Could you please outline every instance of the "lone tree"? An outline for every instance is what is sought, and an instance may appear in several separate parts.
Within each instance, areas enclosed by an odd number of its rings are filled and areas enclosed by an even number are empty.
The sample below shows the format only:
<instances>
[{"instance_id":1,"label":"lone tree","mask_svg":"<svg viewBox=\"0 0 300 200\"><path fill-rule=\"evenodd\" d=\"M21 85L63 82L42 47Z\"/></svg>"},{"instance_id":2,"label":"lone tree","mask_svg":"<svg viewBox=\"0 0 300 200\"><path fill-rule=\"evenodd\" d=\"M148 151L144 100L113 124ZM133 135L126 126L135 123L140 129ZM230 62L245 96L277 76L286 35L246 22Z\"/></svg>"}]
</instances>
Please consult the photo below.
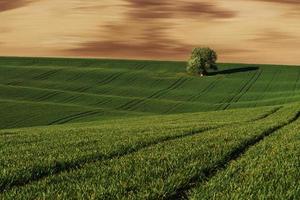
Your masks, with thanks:
<instances>
[{"instance_id":1,"label":"lone tree","mask_svg":"<svg viewBox=\"0 0 300 200\"><path fill-rule=\"evenodd\" d=\"M203 75L207 75L208 71L208 69L212 69L217 70L217 66L216 63L217 59L217 55L215 51L213 49L206 47L204 48L195 48L192 52L192 54L189 60L186 68L187 72L191 74L195 74L203 76Z\"/></svg>"}]
</instances>

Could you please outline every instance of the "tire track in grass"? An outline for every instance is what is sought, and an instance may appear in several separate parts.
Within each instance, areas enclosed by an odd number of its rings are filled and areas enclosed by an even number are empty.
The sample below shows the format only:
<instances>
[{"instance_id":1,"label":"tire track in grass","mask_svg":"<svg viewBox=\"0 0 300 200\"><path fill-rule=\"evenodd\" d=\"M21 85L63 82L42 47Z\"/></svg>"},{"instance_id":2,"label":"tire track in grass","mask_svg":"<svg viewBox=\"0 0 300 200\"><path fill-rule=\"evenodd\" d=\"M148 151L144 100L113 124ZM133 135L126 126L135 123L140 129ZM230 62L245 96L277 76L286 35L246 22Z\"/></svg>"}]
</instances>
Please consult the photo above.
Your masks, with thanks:
<instances>
[{"instance_id":1,"label":"tire track in grass","mask_svg":"<svg viewBox=\"0 0 300 200\"><path fill-rule=\"evenodd\" d=\"M296 93L298 88L298 84L300 80L300 70L298 71L297 80L295 82L294 89L293 90L295 95Z\"/></svg>"},{"instance_id":2,"label":"tire track in grass","mask_svg":"<svg viewBox=\"0 0 300 200\"><path fill-rule=\"evenodd\" d=\"M237 98L233 103L235 103L239 101L248 91L252 88L260 76L261 76L262 72L261 70L258 75L259 76L256 76L254 81L252 81L251 85L250 85L246 88L247 89L243 91Z\"/></svg>"},{"instance_id":3,"label":"tire track in grass","mask_svg":"<svg viewBox=\"0 0 300 200\"><path fill-rule=\"evenodd\" d=\"M83 73L80 73L66 80L69 81L75 81L81 78L82 76L83 78Z\"/></svg>"},{"instance_id":4,"label":"tire track in grass","mask_svg":"<svg viewBox=\"0 0 300 200\"><path fill-rule=\"evenodd\" d=\"M135 108L141 104L142 103L150 99L157 98L158 98L167 92L171 90L175 90L176 89L185 83L188 79L182 77L178 79L169 86L167 88L159 90L151 95L145 98L138 99L134 99L124 104L117 108L118 109L127 110L131 110Z\"/></svg>"},{"instance_id":5,"label":"tire track in grass","mask_svg":"<svg viewBox=\"0 0 300 200\"><path fill-rule=\"evenodd\" d=\"M219 104L219 106L216 106L216 110L220 110L221 109L223 105L227 103L227 101L225 101L229 98L226 98L227 96L223 94L222 96L223 96L221 101L217 104ZM251 73L252 72L248 72L249 76Z\"/></svg>"},{"instance_id":6,"label":"tire track in grass","mask_svg":"<svg viewBox=\"0 0 300 200\"><path fill-rule=\"evenodd\" d=\"M257 72L255 73L254 73L252 77L243 85L237 93L238 94L233 95L226 104L224 108L222 109L225 110L233 103L234 99L238 97L249 84L251 84L252 80L254 80L257 75L258 72ZM223 106L222 104L221 107Z\"/></svg>"},{"instance_id":7,"label":"tire track in grass","mask_svg":"<svg viewBox=\"0 0 300 200\"><path fill-rule=\"evenodd\" d=\"M110 99L105 99L107 100L102 100L94 104L96 106L102 106L108 103L112 102L112 100Z\"/></svg>"},{"instance_id":8,"label":"tire track in grass","mask_svg":"<svg viewBox=\"0 0 300 200\"><path fill-rule=\"evenodd\" d=\"M49 169L49 167L45 166L37 166L31 169L30 173L32 174L32 177L23 177L19 179L12 180L2 179L0 183L0 193L8 191L14 187L21 187L31 183L39 181L51 175L56 175L65 172L74 170L78 170L82 168L87 164L93 163L95 162L118 158L125 156L129 154L137 152L141 150L155 145L174 140L180 139L202 133L206 131L222 128L225 126L229 126L233 124L243 123L241 122L232 122L234 123L225 124L217 126L205 127L200 128L192 130L185 132L179 133L176 135L168 135L157 138L151 141L143 141L139 143L135 147L129 146L121 152L116 151L109 155L103 155L97 154L91 155L87 157L82 157L76 160L65 162L61 162L57 163Z\"/></svg>"},{"instance_id":9,"label":"tire track in grass","mask_svg":"<svg viewBox=\"0 0 300 200\"><path fill-rule=\"evenodd\" d=\"M15 127L16 127L20 124L22 124L22 123L27 121L28 120L34 119L36 116L37 115L30 115L25 118L23 118L14 122L13 122L10 124L6 126L6 128Z\"/></svg>"},{"instance_id":10,"label":"tire track in grass","mask_svg":"<svg viewBox=\"0 0 300 200\"><path fill-rule=\"evenodd\" d=\"M61 118L49 123L48 125L61 124L63 124L69 122L73 120L87 117L97 114L104 112L102 111L87 111L83 112L71 115Z\"/></svg>"},{"instance_id":11,"label":"tire track in grass","mask_svg":"<svg viewBox=\"0 0 300 200\"><path fill-rule=\"evenodd\" d=\"M223 77L219 77L213 81L205 88L200 92L200 94L195 95L188 99L187 101L194 101L198 99L203 95L212 90ZM168 113L172 112L182 105L184 103L177 103L176 105L171 107L171 108L164 112L164 114L168 114Z\"/></svg>"},{"instance_id":12,"label":"tire track in grass","mask_svg":"<svg viewBox=\"0 0 300 200\"><path fill-rule=\"evenodd\" d=\"M56 74L60 71L62 70L60 69L55 69L57 70L52 70L41 74L34 77L32 78L35 80L45 80L51 77L51 76Z\"/></svg>"},{"instance_id":13,"label":"tire track in grass","mask_svg":"<svg viewBox=\"0 0 300 200\"><path fill-rule=\"evenodd\" d=\"M250 82L254 79L258 72L257 72L253 74L250 79L247 80L249 81L246 81L237 93L231 97L230 97L228 102L223 103L219 106L217 110L219 110L225 105L223 104L228 104L221 110L224 110L229 107L231 103L234 99L235 98L239 95Z\"/></svg>"},{"instance_id":14,"label":"tire track in grass","mask_svg":"<svg viewBox=\"0 0 300 200\"><path fill-rule=\"evenodd\" d=\"M41 96L34 100L39 101L44 101L49 99L59 94L61 94L61 92L59 91L53 91L55 92L51 92Z\"/></svg>"},{"instance_id":15,"label":"tire track in grass","mask_svg":"<svg viewBox=\"0 0 300 200\"><path fill-rule=\"evenodd\" d=\"M141 63L137 63L135 66L135 70L143 70L146 66L146 64Z\"/></svg>"},{"instance_id":16,"label":"tire track in grass","mask_svg":"<svg viewBox=\"0 0 300 200\"><path fill-rule=\"evenodd\" d=\"M203 183L207 181L217 174L219 171L223 170L227 167L229 163L234 161L238 159L250 148L254 146L263 140L267 137L273 134L277 131L287 126L296 121L300 118L300 111L298 111L291 119L286 122L270 128L266 130L261 134L260 135L245 142L240 146L234 149L228 154L220 161L215 164L212 168L208 168L201 171L195 176L191 177L187 185L183 185L175 191L175 193L168 196L165 199L169 200L188 199L188 195L187 193L198 185Z\"/></svg>"},{"instance_id":17,"label":"tire track in grass","mask_svg":"<svg viewBox=\"0 0 300 200\"><path fill-rule=\"evenodd\" d=\"M80 98L80 95L76 95L78 96L71 96L67 98L60 102L65 103L69 103L76 100Z\"/></svg>"},{"instance_id":18,"label":"tire track in grass","mask_svg":"<svg viewBox=\"0 0 300 200\"><path fill-rule=\"evenodd\" d=\"M120 72L118 73L117 73L110 75L106 78L105 78L96 84L105 85L115 80L120 77L120 76L124 73Z\"/></svg>"},{"instance_id":19,"label":"tire track in grass","mask_svg":"<svg viewBox=\"0 0 300 200\"><path fill-rule=\"evenodd\" d=\"M81 93L87 93L85 92L93 87L91 86L84 86L80 88L76 91L78 92Z\"/></svg>"},{"instance_id":20,"label":"tire track in grass","mask_svg":"<svg viewBox=\"0 0 300 200\"><path fill-rule=\"evenodd\" d=\"M1 180L0 187L0 193L9 190L14 187L18 187L24 186L33 182L38 181L51 175L59 174L66 171L77 170L83 168L86 164L118 158L131 154L150 147L156 145L175 140L181 139L203 133L204 132L218 129L235 124L239 124L246 123L253 120L238 122L234 122L226 124L204 127L172 135L167 135L159 137L149 141L143 141L139 142L136 146L128 146L120 152L120 149L113 152L109 155L106 155L97 153L77 159L72 161L62 162L57 162L53 164L50 168L46 166L38 166L30 170L31 176L26 178L11 180ZM262 116L269 116L275 113L271 111L259 117L255 120L260 120L266 118ZM87 111L87 113L92 111Z\"/></svg>"},{"instance_id":21,"label":"tire track in grass","mask_svg":"<svg viewBox=\"0 0 300 200\"><path fill-rule=\"evenodd\" d=\"M225 107L222 109L225 110L231 106L231 104L238 102L242 96L243 96L248 92L258 79L261 75L262 74L262 70L259 70L249 79L238 92L238 93L231 98L230 99L228 103L226 103ZM220 109L223 105L222 103L218 109Z\"/></svg>"},{"instance_id":22,"label":"tire track in grass","mask_svg":"<svg viewBox=\"0 0 300 200\"><path fill-rule=\"evenodd\" d=\"M38 181L51 175L59 174L66 171L77 170L81 169L84 165L96 162L108 160L117 158L125 156L139 151L143 149L148 148L155 145L174 140L180 139L202 133L206 131L217 129L227 125L221 125L213 127L201 128L189 131L181 134L173 135L169 135L158 138L151 141L143 141L139 142L136 146L131 147L131 146L126 147L120 152L113 152L109 155L99 154L94 154L71 161L64 162L58 161L49 168L49 166L37 166L31 169L30 170L31 177L24 178L12 180L2 179L0 183L0 193L5 192L15 187L19 187L24 186L33 182ZM92 111L88 111L84 114L86 114Z\"/></svg>"},{"instance_id":23,"label":"tire track in grass","mask_svg":"<svg viewBox=\"0 0 300 200\"><path fill-rule=\"evenodd\" d=\"M128 87L134 85L134 81L137 79L137 75L133 73L131 73L128 80L127 81L127 85Z\"/></svg>"},{"instance_id":24,"label":"tire track in grass","mask_svg":"<svg viewBox=\"0 0 300 200\"><path fill-rule=\"evenodd\" d=\"M264 114L252 120L251 120L247 122L252 122L261 120L266 118L274 114L280 110L280 109L284 107L282 106L278 107L277 107L271 110L271 111Z\"/></svg>"},{"instance_id":25,"label":"tire track in grass","mask_svg":"<svg viewBox=\"0 0 300 200\"><path fill-rule=\"evenodd\" d=\"M135 99L131 100L128 102L116 108L119 109L124 110L128 110L135 105L136 105L143 102L144 101L146 101L148 99L153 98L157 95L158 95L163 91L167 90L167 88L166 89L162 89L157 91L158 92L155 92L151 95L145 98ZM181 80L181 78L177 80L172 84L172 85L168 87L169 88L171 87L179 81Z\"/></svg>"},{"instance_id":26,"label":"tire track in grass","mask_svg":"<svg viewBox=\"0 0 300 200\"><path fill-rule=\"evenodd\" d=\"M270 87L272 83L276 77L277 76L281 73L281 70L276 70L276 71L269 82L268 83L264 90L261 94L260 96L259 94L255 101L256 103L255 102L255 107L257 107L257 105L259 101L259 100L263 100L264 97L266 92L267 92Z\"/></svg>"},{"instance_id":27,"label":"tire track in grass","mask_svg":"<svg viewBox=\"0 0 300 200\"><path fill-rule=\"evenodd\" d=\"M15 80L17 81L11 81L7 83L6 84L6 85L11 86L17 86L23 83L25 81L19 81Z\"/></svg>"},{"instance_id":28,"label":"tire track in grass","mask_svg":"<svg viewBox=\"0 0 300 200\"><path fill-rule=\"evenodd\" d=\"M182 77L178 79L172 84L168 87L164 89L160 90L153 94L146 98L158 98L160 97L167 92L171 90L175 90L176 89L185 83L185 82L189 79L185 78Z\"/></svg>"},{"instance_id":29,"label":"tire track in grass","mask_svg":"<svg viewBox=\"0 0 300 200\"><path fill-rule=\"evenodd\" d=\"M224 77L219 76L221 77L219 77L211 82L208 86L203 89L200 93L189 98L187 101L194 101L196 100L203 95L210 91L216 86L218 81L219 81Z\"/></svg>"}]
</instances>

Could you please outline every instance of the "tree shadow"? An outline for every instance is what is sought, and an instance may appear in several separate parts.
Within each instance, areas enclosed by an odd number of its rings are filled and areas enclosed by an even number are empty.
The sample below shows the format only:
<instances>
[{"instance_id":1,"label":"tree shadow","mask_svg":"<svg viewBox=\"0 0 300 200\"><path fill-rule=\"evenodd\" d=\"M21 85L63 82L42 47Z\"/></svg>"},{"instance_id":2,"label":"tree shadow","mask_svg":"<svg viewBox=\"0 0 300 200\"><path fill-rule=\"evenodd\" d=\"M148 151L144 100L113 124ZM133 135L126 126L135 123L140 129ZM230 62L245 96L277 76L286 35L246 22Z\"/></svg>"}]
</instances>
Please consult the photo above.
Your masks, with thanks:
<instances>
[{"instance_id":1,"label":"tree shadow","mask_svg":"<svg viewBox=\"0 0 300 200\"><path fill-rule=\"evenodd\" d=\"M216 75L219 74L228 74L239 73L243 72L254 71L259 69L259 67L244 67L240 68L235 68L218 71L210 72L209 71L207 75L210 76Z\"/></svg>"}]
</instances>

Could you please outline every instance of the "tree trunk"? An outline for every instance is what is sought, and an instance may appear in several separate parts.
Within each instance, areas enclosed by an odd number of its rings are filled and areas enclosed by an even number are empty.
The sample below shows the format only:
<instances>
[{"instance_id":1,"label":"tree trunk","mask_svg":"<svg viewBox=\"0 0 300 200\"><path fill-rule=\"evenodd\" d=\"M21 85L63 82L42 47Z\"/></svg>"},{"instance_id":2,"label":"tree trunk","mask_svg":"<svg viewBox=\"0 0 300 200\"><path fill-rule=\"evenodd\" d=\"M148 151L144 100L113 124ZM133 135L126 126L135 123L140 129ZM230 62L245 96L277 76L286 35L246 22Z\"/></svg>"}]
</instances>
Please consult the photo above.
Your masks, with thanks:
<instances>
[{"instance_id":1,"label":"tree trunk","mask_svg":"<svg viewBox=\"0 0 300 200\"><path fill-rule=\"evenodd\" d=\"M200 74L200 76L206 76L207 75L207 71L205 70L203 70Z\"/></svg>"}]
</instances>

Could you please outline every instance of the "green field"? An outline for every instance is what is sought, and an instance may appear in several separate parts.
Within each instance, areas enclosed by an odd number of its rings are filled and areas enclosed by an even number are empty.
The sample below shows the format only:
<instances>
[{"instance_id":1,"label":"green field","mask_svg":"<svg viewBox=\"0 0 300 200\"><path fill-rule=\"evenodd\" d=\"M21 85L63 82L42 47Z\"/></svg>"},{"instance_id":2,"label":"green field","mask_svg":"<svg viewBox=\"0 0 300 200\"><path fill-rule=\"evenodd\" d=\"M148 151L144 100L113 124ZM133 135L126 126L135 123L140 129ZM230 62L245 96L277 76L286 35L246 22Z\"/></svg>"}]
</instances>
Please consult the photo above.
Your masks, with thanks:
<instances>
[{"instance_id":1,"label":"green field","mask_svg":"<svg viewBox=\"0 0 300 200\"><path fill-rule=\"evenodd\" d=\"M0 65L0 199L297 199L300 195L300 146L300 66L257 65L243 64L219 64L219 71L204 77L189 76L185 72L185 62L87 59L38 58L27 58L1 57Z\"/></svg>"}]
</instances>

